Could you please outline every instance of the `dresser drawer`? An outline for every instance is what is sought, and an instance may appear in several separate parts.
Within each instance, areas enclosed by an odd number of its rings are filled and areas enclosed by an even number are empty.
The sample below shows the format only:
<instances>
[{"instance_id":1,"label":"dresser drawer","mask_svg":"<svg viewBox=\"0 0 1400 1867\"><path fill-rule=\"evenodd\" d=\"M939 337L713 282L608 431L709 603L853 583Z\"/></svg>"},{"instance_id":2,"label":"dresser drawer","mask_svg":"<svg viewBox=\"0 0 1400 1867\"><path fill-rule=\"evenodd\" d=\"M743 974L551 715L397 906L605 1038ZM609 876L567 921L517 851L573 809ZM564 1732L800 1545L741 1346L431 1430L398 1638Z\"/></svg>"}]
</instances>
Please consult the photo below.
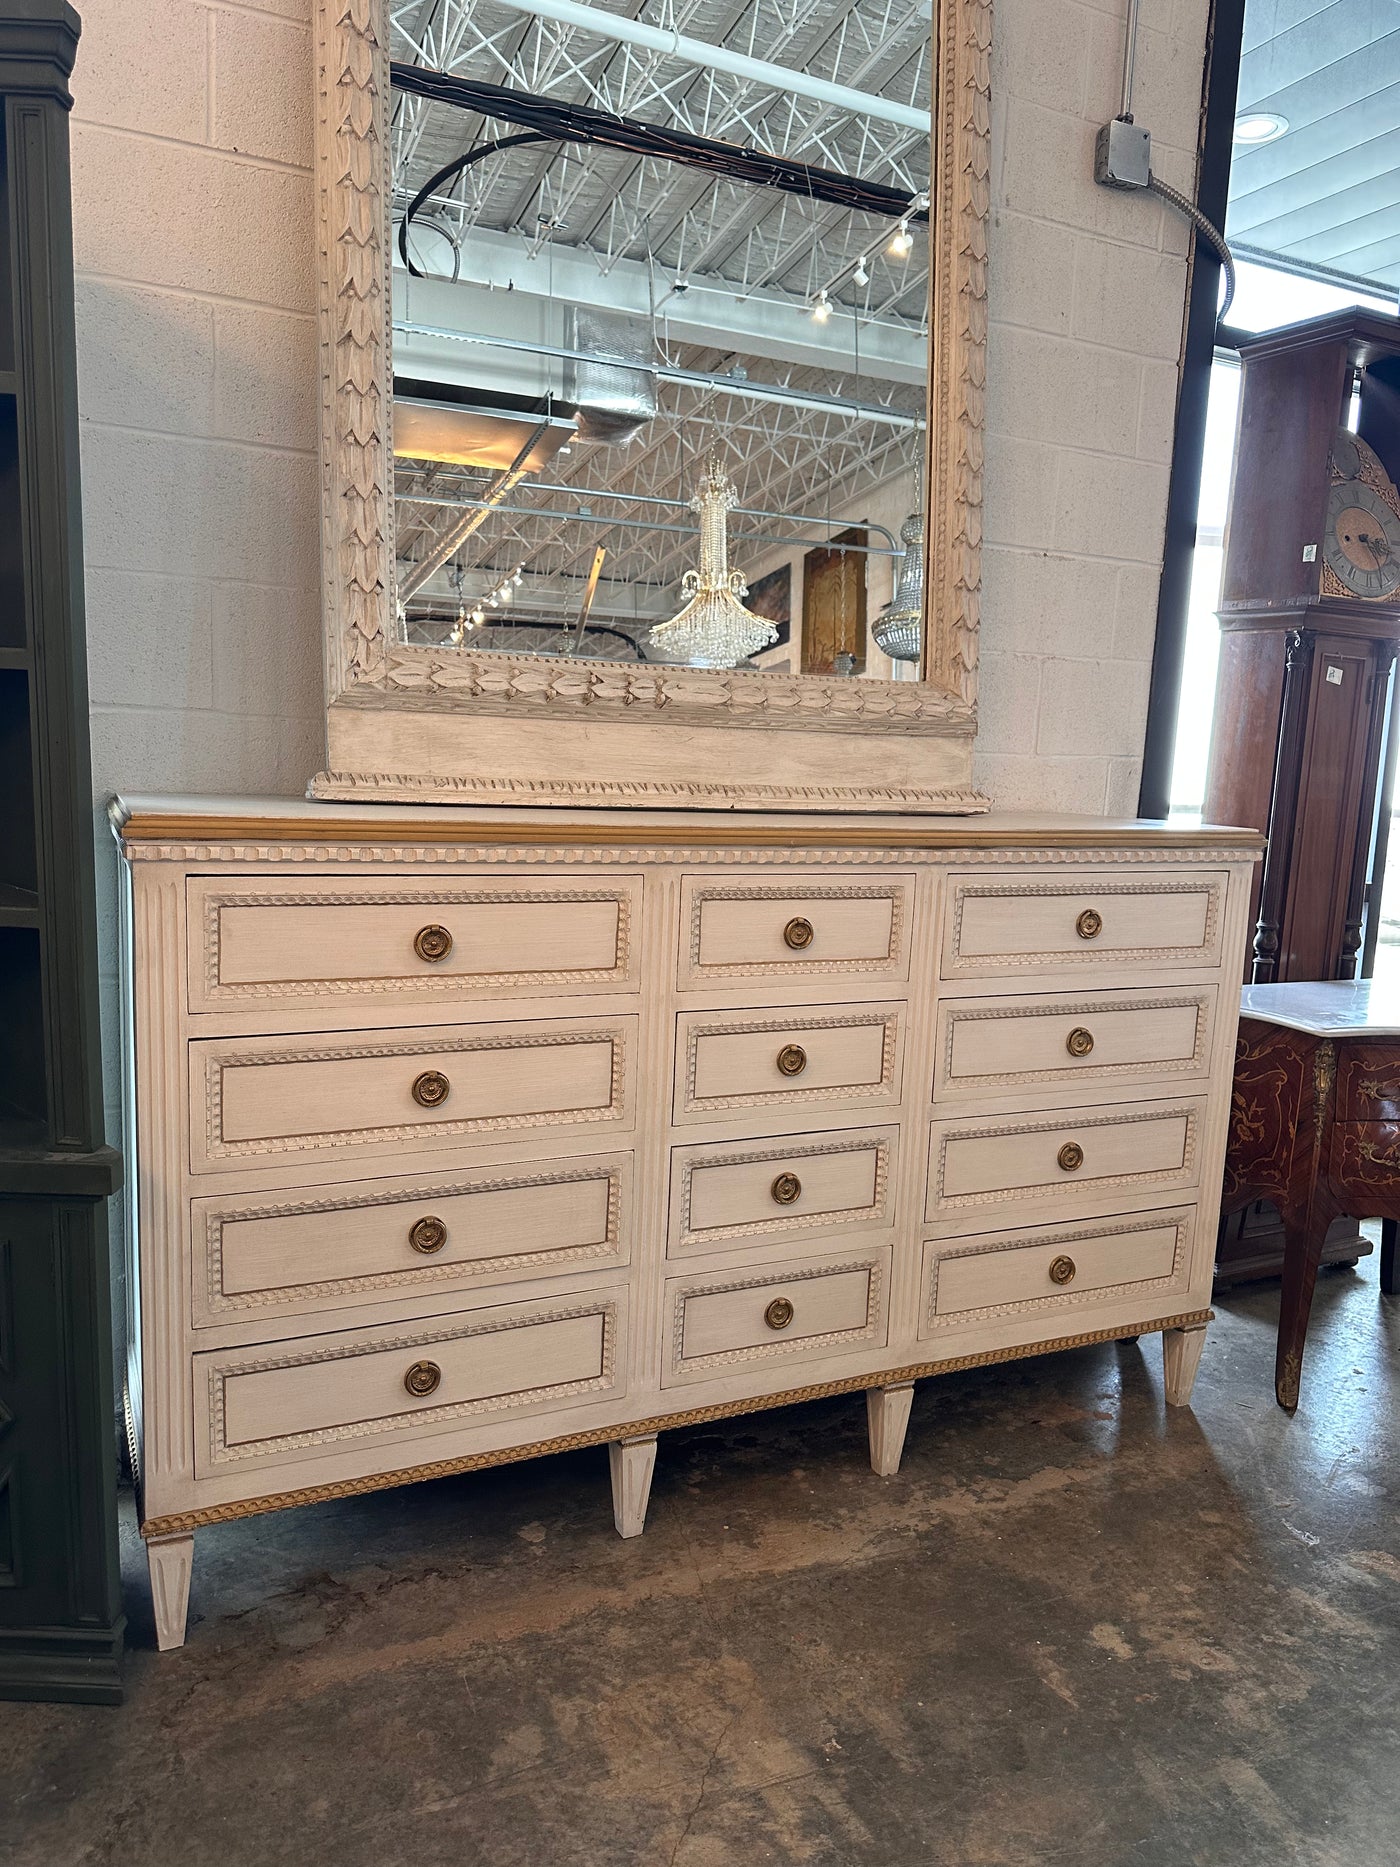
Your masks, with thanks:
<instances>
[{"instance_id":1,"label":"dresser drawer","mask_svg":"<svg viewBox=\"0 0 1400 1867\"><path fill-rule=\"evenodd\" d=\"M193 1317L195 1327L386 1301L433 1288L462 1289L476 1284L617 1266L629 1260L632 1155L619 1154L463 1172L449 1180L430 1176L411 1183L361 1181L330 1196L321 1190L194 1199L192 1203Z\"/></svg>"},{"instance_id":2,"label":"dresser drawer","mask_svg":"<svg viewBox=\"0 0 1400 1867\"><path fill-rule=\"evenodd\" d=\"M945 979L1095 968L1214 968L1220 964L1227 872L1080 872L1072 876L1010 880L967 875L949 878L942 942L942 974Z\"/></svg>"},{"instance_id":3,"label":"dresser drawer","mask_svg":"<svg viewBox=\"0 0 1400 1867\"><path fill-rule=\"evenodd\" d=\"M839 1132L735 1146L707 1145L672 1150L670 1256L731 1249L737 1241L789 1244L792 1232L818 1236L893 1222L892 1168L898 1131L892 1127L867 1131Z\"/></svg>"},{"instance_id":4,"label":"dresser drawer","mask_svg":"<svg viewBox=\"0 0 1400 1867\"><path fill-rule=\"evenodd\" d=\"M754 1011L682 1013L678 1019L676 1120L695 1120L752 1107L797 1108L834 1102L856 1105L897 1102L899 1095L904 1006L886 1004L828 1014L806 1006L776 1016Z\"/></svg>"},{"instance_id":5,"label":"dresser drawer","mask_svg":"<svg viewBox=\"0 0 1400 1867\"><path fill-rule=\"evenodd\" d=\"M1205 1101L1195 1098L1176 1103L1129 1104L1117 1109L1098 1108L1005 1121L940 1121L932 1124L926 1215L929 1221L997 1205L1100 1203L1105 1194L1195 1185L1198 1172L1198 1132Z\"/></svg>"},{"instance_id":6,"label":"dresser drawer","mask_svg":"<svg viewBox=\"0 0 1400 1867\"><path fill-rule=\"evenodd\" d=\"M195 1355L196 1472L206 1474L237 1461L286 1455L307 1447L419 1430L426 1426L505 1411L596 1400L620 1392L620 1341L627 1294L618 1289L539 1304L472 1312L385 1328L311 1337L284 1343Z\"/></svg>"},{"instance_id":7,"label":"dresser drawer","mask_svg":"<svg viewBox=\"0 0 1400 1867\"><path fill-rule=\"evenodd\" d=\"M367 887L325 877L289 875L252 878L194 876L187 881L190 1009L196 1012L299 1002L309 998L435 998L535 989L552 993L636 989L635 931L639 923L641 878L613 878L594 886L570 880L475 878L460 881L386 880Z\"/></svg>"},{"instance_id":8,"label":"dresser drawer","mask_svg":"<svg viewBox=\"0 0 1400 1867\"><path fill-rule=\"evenodd\" d=\"M326 1036L194 1040L190 1045L191 1153L195 1172L255 1158L265 1161L347 1149L393 1155L408 1145L441 1149L466 1137L588 1124L630 1126L635 1017L451 1026Z\"/></svg>"},{"instance_id":9,"label":"dresser drawer","mask_svg":"<svg viewBox=\"0 0 1400 1867\"><path fill-rule=\"evenodd\" d=\"M908 975L908 940L914 891L913 875L877 875L821 884L774 883L770 876L750 881L687 879L682 884L682 949L679 978L682 989L762 976L775 982L817 976L905 979Z\"/></svg>"},{"instance_id":10,"label":"dresser drawer","mask_svg":"<svg viewBox=\"0 0 1400 1867\"><path fill-rule=\"evenodd\" d=\"M714 1375L734 1366L781 1359L825 1356L884 1344L887 1337L888 1246L826 1262L806 1261L780 1266L759 1277L734 1275L671 1280L666 1286L670 1333L665 1385Z\"/></svg>"},{"instance_id":11,"label":"dresser drawer","mask_svg":"<svg viewBox=\"0 0 1400 1867\"><path fill-rule=\"evenodd\" d=\"M1088 1088L1135 1076L1204 1078L1208 1072L1216 987L1193 990L1108 992L1070 997L1028 996L944 1000L940 1005L934 1089L935 1101L963 1100L1041 1086Z\"/></svg>"},{"instance_id":12,"label":"dresser drawer","mask_svg":"<svg viewBox=\"0 0 1400 1867\"><path fill-rule=\"evenodd\" d=\"M1189 1288L1194 1211L1190 1209L1153 1212L1091 1225L1040 1227L1033 1231L967 1241L951 1239L929 1241L925 1244L921 1335L994 1317L1071 1308L1086 1301L1105 1303L1134 1294L1146 1300Z\"/></svg>"}]
</instances>

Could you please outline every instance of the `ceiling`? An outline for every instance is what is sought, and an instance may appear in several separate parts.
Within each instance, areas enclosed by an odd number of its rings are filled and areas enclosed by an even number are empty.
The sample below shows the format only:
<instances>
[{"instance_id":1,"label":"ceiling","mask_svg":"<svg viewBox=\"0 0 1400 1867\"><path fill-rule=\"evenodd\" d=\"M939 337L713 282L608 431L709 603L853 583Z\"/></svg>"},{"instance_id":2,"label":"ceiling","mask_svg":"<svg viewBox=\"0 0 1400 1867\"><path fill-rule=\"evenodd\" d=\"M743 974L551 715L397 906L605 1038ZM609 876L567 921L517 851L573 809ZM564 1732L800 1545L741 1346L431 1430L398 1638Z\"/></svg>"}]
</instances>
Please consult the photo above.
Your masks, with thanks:
<instances>
[{"instance_id":1,"label":"ceiling","mask_svg":"<svg viewBox=\"0 0 1400 1867\"><path fill-rule=\"evenodd\" d=\"M454 571L468 595L520 565L517 610L547 588L546 609L559 613L559 591L583 584L599 544L609 552L594 615L617 614L626 589L650 588L640 607L658 612L695 554L687 503L706 456L720 452L747 509L848 520L863 494L911 467L921 449L928 296L927 231L917 224L907 257L889 255L892 222L666 163L588 147L543 145L485 159L433 200L414 222L416 262L462 283L462 318L489 313L509 289L515 329L531 329L531 305L553 315L566 301L647 311L657 365L704 381L659 380L656 414L626 447L579 444L512 490L458 554ZM558 24L494 0L416 0L393 8L392 57L784 155L914 192L928 188L928 140L921 131L785 90L780 82L728 75L613 41L590 24ZM930 0L614 0L605 10L924 111L929 103ZM444 105L396 94L392 149L395 218L431 174L456 155L514 129ZM422 557L452 518L450 499L489 496L490 476L411 461L400 465L400 557ZM756 563L769 537L822 539L827 529L738 515L739 565ZM834 311L824 324L809 317L813 298L825 287ZM868 283L852 277L863 256Z\"/></svg>"},{"instance_id":2,"label":"ceiling","mask_svg":"<svg viewBox=\"0 0 1400 1867\"><path fill-rule=\"evenodd\" d=\"M1235 145L1226 232L1233 244L1279 256L1296 265L1321 268L1394 290L1400 286L1400 0L1247 0L1238 114L1268 111L1287 119L1286 134L1255 148Z\"/></svg>"}]
</instances>

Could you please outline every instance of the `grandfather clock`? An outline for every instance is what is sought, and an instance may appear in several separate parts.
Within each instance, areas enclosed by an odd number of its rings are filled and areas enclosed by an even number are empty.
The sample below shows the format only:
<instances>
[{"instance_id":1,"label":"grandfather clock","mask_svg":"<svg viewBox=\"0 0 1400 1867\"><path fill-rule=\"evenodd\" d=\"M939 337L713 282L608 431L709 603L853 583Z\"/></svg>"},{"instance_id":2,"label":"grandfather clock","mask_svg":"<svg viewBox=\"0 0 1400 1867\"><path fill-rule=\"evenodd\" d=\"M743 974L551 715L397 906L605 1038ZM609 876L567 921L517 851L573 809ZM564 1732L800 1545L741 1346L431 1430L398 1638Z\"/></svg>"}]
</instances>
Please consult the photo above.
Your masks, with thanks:
<instances>
[{"instance_id":1,"label":"grandfather clock","mask_svg":"<svg viewBox=\"0 0 1400 1867\"><path fill-rule=\"evenodd\" d=\"M1255 880L1253 945L1246 981L1354 977L1362 937L1365 889L1390 688L1400 624L1400 318L1369 311L1351 310L1240 340L1242 385L1220 604L1221 649L1205 807L1207 818L1266 831L1269 846ZM1282 1243L1256 1210L1232 1220L1216 1260L1221 1279L1275 1274ZM1352 1261L1370 1248L1351 1221L1338 1221L1323 1262Z\"/></svg>"}]
</instances>

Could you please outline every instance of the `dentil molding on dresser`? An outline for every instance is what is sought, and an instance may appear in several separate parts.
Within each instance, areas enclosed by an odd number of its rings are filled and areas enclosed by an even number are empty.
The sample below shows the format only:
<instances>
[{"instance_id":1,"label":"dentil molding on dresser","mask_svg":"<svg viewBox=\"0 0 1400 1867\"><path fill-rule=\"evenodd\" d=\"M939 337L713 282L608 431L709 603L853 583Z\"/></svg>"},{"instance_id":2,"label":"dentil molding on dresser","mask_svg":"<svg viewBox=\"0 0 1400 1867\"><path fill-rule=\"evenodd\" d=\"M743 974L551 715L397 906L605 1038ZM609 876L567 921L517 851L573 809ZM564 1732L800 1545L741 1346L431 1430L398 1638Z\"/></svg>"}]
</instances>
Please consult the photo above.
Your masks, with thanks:
<instances>
[{"instance_id":1,"label":"dentil molding on dresser","mask_svg":"<svg viewBox=\"0 0 1400 1867\"><path fill-rule=\"evenodd\" d=\"M1258 840L1242 832L1052 818L908 819L357 806L261 800L133 799L112 805L123 861L132 1315L128 1403L161 1646L183 1640L195 1531L217 1521L587 1444L608 1445L617 1531L640 1534L661 1431L823 1394L866 1392L874 1472L896 1474L916 1379L1086 1342L1163 1332L1166 1399L1187 1402L1206 1326L1250 875Z\"/></svg>"}]
</instances>

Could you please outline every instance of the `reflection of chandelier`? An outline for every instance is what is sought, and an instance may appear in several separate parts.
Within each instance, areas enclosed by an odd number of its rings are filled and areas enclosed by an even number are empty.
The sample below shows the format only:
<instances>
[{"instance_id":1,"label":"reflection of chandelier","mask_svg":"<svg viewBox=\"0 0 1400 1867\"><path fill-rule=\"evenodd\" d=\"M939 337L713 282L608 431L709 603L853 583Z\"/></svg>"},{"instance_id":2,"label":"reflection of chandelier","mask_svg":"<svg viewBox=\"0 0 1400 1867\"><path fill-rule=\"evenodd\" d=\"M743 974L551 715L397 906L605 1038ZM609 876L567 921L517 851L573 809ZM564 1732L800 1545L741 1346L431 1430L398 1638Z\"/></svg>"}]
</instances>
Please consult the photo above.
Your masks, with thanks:
<instances>
[{"instance_id":1,"label":"reflection of chandelier","mask_svg":"<svg viewBox=\"0 0 1400 1867\"><path fill-rule=\"evenodd\" d=\"M897 587L892 599L871 627L872 637L883 652L894 660L918 662L921 650L924 583L924 519L921 507L905 519L900 534L905 546Z\"/></svg>"},{"instance_id":2,"label":"reflection of chandelier","mask_svg":"<svg viewBox=\"0 0 1400 1867\"><path fill-rule=\"evenodd\" d=\"M745 608L739 599L748 593L742 573L728 569L727 514L739 501L731 482L718 461L711 460L691 505L700 517L699 569L686 571L681 586L690 599L672 620L654 626L648 633L647 646L666 661L711 668L731 668L777 640L777 628Z\"/></svg>"}]
</instances>

